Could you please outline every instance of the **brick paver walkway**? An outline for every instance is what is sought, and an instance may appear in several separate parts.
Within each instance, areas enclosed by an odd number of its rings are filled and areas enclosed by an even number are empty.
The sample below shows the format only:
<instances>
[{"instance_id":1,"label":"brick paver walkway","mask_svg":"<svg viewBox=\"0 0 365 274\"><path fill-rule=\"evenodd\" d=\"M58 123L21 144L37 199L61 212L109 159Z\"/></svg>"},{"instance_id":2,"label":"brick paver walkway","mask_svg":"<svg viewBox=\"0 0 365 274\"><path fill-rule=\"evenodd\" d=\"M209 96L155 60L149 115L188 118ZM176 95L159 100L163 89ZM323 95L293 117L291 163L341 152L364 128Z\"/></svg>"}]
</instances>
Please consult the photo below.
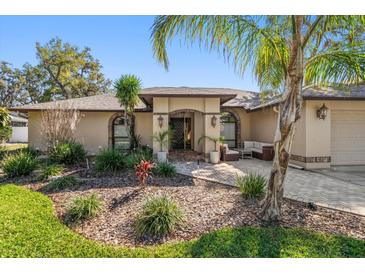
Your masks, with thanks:
<instances>
[{"instance_id":1,"label":"brick paver walkway","mask_svg":"<svg viewBox=\"0 0 365 274\"><path fill-rule=\"evenodd\" d=\"M289 168L284 187L284 196L290 198L306 202L313 202L319 205L359 214L365 216L365 185L353 184L340 179L313 172ZM207 163L202 163L198 166L197 162L174 162L179 173L229 185L235 186L235 174L244 175L250 172L257 173L268 176L271 168L271 162L267 162L255 159L247 159L234 162L226 162L214 165Z\"/></svg>"}]
</instances>

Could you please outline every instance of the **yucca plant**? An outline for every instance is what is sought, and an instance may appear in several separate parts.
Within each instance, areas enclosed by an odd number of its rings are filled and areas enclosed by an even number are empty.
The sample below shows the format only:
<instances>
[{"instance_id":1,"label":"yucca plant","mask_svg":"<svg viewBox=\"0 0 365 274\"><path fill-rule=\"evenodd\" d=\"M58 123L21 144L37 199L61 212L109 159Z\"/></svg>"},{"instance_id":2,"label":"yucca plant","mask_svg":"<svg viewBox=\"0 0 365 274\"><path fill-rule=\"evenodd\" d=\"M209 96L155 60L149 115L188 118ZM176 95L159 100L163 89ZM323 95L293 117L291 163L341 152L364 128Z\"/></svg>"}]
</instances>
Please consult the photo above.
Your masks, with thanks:
<instances>
[{"instance_id":1,"label":"yucca plant","mask_svg":"<svg viewBox=\"0 0 365 274\"><path fill-rule=\"evenodd\" d=\"M135 229L137 237L158 237L166 235L172 232L183 220L183 214L178 205L169 198L165 196L153 196L148 198L144 203L141 211L138 215L135 221Z\"/></svg>"},{"instance_id":2,"label":"yucca plant","mask_svg":"<svg viewBox=\"0 0 365 274\"><path fill-rule=\"evenodd\" d=\"M73 200L70 205L67 211L65 218L66 223L72 224L87 219L94 217L95 217L100 210L102 206L102 202L101 201L96 195L97 194L91 194L91 195L83 197L78 197Z\"/></svg>"},{"instance_id":3,"label":"yucca plant","mask_svg":"<svg viewBox=\"0 0 365 274\"><path fill-rule=\"evenodd\" d=\"M248 175L240 176L236 175L236 182L239 187L240 190L243 195L249 198L257 198L263 195L265 191L266 183L267 185L267 180L264 176L259 174L249 173Z\"/></svg>"}]
</instances>

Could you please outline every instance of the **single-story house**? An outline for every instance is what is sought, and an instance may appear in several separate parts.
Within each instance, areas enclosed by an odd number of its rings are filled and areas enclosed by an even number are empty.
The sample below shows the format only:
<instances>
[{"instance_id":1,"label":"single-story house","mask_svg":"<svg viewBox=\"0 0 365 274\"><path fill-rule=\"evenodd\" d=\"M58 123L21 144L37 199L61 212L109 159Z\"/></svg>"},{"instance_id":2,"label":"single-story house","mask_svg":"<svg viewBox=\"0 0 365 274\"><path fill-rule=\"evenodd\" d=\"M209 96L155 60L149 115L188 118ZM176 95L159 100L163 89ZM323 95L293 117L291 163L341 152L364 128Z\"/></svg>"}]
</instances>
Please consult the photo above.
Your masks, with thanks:
<instances>
[{"instance_id":1,"label":"single-story house","mask_svg":"<svg viewBox=\"0 0 365 274\"><path fill-rule=\"evenodd\" d=\"M12 134L8 142L13 143L27 143L28 141L28 119L19 115L16 113L11 113L10 115L12 131Z\"/></svg>"},{"instance_id":2,"label":"single-story house","mask_svg":"<svg viewBox=\"0 0 365 274\"><path fill-rule=\"evenodd\" d=\"M187 149L203 153L206 159L215 146L208 139L198 144L198 140L202 135L215 136L223 135L230 147L240 147L244 141L252 141L268 143L273 142L277 119L277 105L280 98L274 97L267 99L262 99L259 93L225 88L154 87L143 89L139 94L140 102L135 111L135 133L140 136L142 143L152 146L154 151L158 151L158 145L152 138L153 134L166 129L170 127L174 129L174 137L170 149ZM344 90L333 88L304 88L303 93L304 103L302 117L298 122L295 137L291 152L291 162L308 169L321 168L328 168L333 165L365 165L365 86L353 86ZM91 153L96 153L101 149L127 143L128 139L125 129L121 106L117 98L112 95L97 95L93 96L60 101L60 105L70 103L81 111L81 120L77 126L75 138ZM42 150L46 149L46 143L41 133L41 111L53 107L55 102L49 102L31 105L24 105L14 109L28 113L29 121L29 144Z\"/></svg>"}]
</instances>

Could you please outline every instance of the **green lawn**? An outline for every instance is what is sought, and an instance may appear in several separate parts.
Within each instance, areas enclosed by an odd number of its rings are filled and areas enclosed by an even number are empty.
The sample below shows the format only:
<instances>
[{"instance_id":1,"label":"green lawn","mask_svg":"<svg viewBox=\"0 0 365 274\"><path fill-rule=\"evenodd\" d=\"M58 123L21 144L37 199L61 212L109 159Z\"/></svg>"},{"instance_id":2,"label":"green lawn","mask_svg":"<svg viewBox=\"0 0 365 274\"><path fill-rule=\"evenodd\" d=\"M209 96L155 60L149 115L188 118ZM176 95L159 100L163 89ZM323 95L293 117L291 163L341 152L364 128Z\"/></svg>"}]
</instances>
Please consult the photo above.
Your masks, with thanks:
<instances>
[{"instance_id":1,"label":"green lawn","mask_svg":"<svg viewBox=\"0 0 365 274\"><path fill-rule=\"evenodd\" d=\"M3 149L6 151L12 151L17 150L19 149L28 147L28 144L19 143L16 143L12 144L8 144L5 146L3 146Z\"/></svg>"},{"instance_id":2,"label":"green lawn","mask_svg":"<svg viewBox=\"0 0 365 274\"><path fill-rule=\"evenodd\" d=\"M88 240L73 232L65 226L54 216L51 201L47 196L12 184L0 185L0 257L365 257L365 241L356 240L351 238L309 232L301 229L257 228L223 229L217 232L207 234L196 240L177 244L167 244L154 247L138 248L124 248L101 244Z\"/></svg>"}]
</instances>

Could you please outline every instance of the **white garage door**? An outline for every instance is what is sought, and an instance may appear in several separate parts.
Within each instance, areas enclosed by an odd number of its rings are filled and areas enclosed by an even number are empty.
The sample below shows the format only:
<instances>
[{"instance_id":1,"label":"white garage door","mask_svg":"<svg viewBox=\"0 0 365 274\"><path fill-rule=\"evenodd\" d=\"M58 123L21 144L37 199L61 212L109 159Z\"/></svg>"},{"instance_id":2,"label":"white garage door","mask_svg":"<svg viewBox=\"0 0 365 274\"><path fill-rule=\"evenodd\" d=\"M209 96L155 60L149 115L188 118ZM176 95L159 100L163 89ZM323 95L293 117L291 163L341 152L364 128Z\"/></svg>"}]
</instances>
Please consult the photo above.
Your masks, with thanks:
<instances>
[{"instance_id":1,"label":"white garage door","mask_svg":"<svg viewBox=\"0 0 365 274\"><path fill-rule=\"evenodd\" d=\"M333 165L365 165L365 111L332 111L331 116L331 161Z\"/></svg>"}]
</instances>

